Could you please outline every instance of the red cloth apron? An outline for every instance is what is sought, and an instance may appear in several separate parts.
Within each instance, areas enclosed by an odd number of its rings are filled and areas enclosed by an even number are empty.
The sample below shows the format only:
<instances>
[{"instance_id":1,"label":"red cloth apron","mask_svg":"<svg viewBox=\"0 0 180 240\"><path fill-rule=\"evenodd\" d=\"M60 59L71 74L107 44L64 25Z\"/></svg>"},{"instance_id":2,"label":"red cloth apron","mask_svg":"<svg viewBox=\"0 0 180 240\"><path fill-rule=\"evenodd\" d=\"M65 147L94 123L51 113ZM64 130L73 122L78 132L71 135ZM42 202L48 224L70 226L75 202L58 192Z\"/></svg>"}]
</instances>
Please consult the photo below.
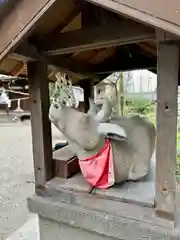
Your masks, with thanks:
<instances>
[{"instance_id":1,"label":"red cloth apron","mask_svg":"<svg viewBox=\"0 0 180 240\"><path fill-rule=\"evenodd\" d=\"M97 188L105 189L110 187L110 186L114 185L115 180L114 179L114 173L113 158L110 140L108 138L104 146L97 154L86 159L79 159L79 162L82 173L87 182L88 182L93 186Z\"/></svg>"}]
</instances>

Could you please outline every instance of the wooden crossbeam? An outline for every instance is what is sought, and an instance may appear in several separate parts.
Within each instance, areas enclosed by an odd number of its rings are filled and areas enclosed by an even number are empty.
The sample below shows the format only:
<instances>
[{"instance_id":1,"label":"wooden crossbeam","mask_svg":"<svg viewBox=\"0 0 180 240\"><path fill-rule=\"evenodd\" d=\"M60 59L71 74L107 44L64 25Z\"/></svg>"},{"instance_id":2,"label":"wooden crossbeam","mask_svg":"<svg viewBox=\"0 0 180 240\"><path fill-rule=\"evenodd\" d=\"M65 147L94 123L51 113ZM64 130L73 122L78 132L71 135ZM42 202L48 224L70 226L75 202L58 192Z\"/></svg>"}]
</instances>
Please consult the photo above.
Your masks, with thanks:
<instances>
[{"instance_id":1,"label":"wooden crossbeam","mask_svg":"<svg viewBox=\"0 0 180 240\"><path fill-rule=\"evenodd\" d=\"M89 98L94 99L94 95L93 88L94 84L92 80L93 79L87 79L85 80L80 82L79 84L82 89L83 89L84 93L84 111L87 112L88 112L89 108Z\"/></svg>"},{"instance_id":2,"label":"wooden crossbeam","mask_svg":"<svg viewBox=\"0 0 180 240\"><path fill-rule=\"evenodd\" d=\"M19 74L22 70L24 66L24 63L21 61L17 63L15 67L10 73L10 75L14 76L18 76Z\"/></svg>"},{"instance_id":3,"label":"wooden crossbeam","mask_svg":"<svg viewBox=\"0 0 180 240\"><path fill-rule=\"evenodd\" d=\"M66 73L70 75L70 76L74 76L81 79L90 78L94 79L99 82L99 77L93 73L94 72L85 65L77 63L77 61L63 57L59 56L55 57L51 56L44 56L40 54L37 52L37 48L33 45L26 42L23 43L25 44L21 44L18 48L16 48L14 52L9 55L9 57L17 59L23 61L38 61L47 62L49 66L50 65L53 66L61 71Z\"/></svg>"},{"instance_id":4,"label":"wooden crossbeam","mask_svg":"<svg viewBox=\"0 0 180 240\"><path fill-rule=\"evenodd\" d=\"M89 28L81 29L60 34L57 38L51 37L38 44L38 47L41 52L46 55L55 55L64 54L81 51L95 49L122 45L139 42L142 42L155 39L155 34L153 29L147 27L137 23L130 21L113 22L111 24L103 26L97 26Z\"/></svg>"}]
</instances>

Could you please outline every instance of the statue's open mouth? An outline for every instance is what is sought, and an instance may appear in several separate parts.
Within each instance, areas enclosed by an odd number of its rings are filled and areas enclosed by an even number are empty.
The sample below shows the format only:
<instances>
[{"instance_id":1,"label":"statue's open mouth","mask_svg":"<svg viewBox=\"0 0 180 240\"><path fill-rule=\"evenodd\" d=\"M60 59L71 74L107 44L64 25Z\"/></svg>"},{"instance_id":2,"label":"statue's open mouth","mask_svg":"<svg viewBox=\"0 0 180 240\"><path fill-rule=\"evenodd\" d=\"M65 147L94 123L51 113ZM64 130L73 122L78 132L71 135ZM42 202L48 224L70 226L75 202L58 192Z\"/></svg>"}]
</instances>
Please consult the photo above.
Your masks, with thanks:
<instances>
[{"instance_id":1,"label":"statue's open mouth","mask_svg":"<svg viewBox=\"0 0 180 240\"><path fill-rule=\"evenodd\" d=\"M107 133L107 138L111 138L115 140L126 141L127 139L127 138L123 136L119 136L118 134L114 133Z\"/></svg>"}]
</instances>

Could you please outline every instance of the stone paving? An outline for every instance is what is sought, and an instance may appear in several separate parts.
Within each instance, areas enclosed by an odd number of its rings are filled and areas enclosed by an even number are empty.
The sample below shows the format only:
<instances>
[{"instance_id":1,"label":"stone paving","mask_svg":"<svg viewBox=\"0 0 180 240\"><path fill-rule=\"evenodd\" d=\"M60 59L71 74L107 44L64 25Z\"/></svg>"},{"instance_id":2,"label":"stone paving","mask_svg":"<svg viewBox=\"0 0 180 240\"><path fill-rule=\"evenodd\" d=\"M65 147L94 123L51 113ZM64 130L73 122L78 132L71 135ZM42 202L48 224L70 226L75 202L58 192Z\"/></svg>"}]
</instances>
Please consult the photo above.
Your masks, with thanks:
<instances>
[{"instance_id":1,"label":"stone paving","mask_svg":"<svg viewBox=\"0 0 180 240\"><path fill-rule=\"evenodd\" d=\"M10 233L14 231L22 225L30 217L28 210L26 206L26 198L32 194L33 194L34 190L33 164L32 157L31 134L29 124L13 123L1 123L0 126L0 192L0 239L2 240L6 238Z\"/></svg>"},{"instance_id":2,"label":"stone paving","mask_svg":"<svg viewBox=\"0 0 180 240\"><path fill-rule=\"evenodd\" d=\"M39 218L35 217L31 219L26 222L21 228L16 231L10 236L5 240L40 240L39 227L38 223L38 219Z\"/></svg>"},{"instance_id":3,"label":"stone paving","mask_svg":"<svg viewBox=\"0 0 180 240\"><path fill-rule=\"evenodd\" d=\"M34 193L34 184L33 167L32 148L32 144L30 122L26 121L23 123L19 122L5 121L3 120L1 123L2 117L0 120L0 240L4 240L12 233L18 229L27 221L32 219L34 217L29 212L27 208L26 199ZM60 133L53 128L53 143L57 142L60 138Z\"/></svg>"}]
</instances>

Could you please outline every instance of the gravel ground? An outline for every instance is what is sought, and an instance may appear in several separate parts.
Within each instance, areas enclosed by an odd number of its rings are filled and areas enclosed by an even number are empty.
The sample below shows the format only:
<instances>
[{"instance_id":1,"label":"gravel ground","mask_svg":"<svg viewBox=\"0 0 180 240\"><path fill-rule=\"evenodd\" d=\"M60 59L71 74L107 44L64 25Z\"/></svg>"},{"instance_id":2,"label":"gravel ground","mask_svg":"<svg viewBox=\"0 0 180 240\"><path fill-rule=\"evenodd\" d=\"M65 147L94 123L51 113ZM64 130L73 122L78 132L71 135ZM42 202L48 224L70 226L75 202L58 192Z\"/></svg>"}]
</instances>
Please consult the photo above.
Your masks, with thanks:
<instances>
[{"instance_id":1,"label":"gravel ground","mask_svg":"<svg viewBox=\"0 0 180 240\"><path fill-rule=\"evenodd\" d=\"M29 213L27 208L26 201L27 197L32 195L34 192L33 160L32 157L31 130L29 121L25 121L24 123L16 122L18 123L0 123L0 189L0 240L4 240L10 234L23 225L29 218L33 217L33 215ZM53 143L57 142L60 138L59 132L53 128Z\"/></svg>"}]
</instances>

